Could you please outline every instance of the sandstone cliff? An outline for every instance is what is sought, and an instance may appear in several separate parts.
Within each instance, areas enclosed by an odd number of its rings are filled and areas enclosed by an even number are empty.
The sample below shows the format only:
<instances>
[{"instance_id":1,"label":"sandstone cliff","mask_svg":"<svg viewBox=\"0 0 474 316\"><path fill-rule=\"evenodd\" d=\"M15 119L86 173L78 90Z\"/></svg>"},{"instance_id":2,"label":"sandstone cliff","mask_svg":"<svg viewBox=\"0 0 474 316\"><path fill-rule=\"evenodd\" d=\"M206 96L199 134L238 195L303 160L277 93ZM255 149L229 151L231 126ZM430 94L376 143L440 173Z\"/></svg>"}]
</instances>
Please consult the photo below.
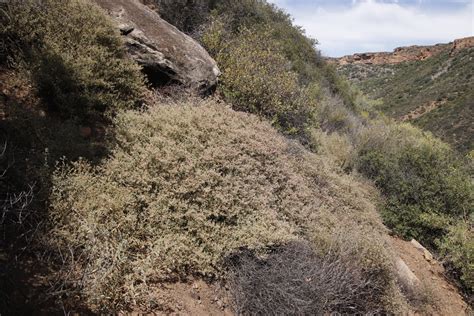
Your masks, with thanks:
<instances>
[{"instance_id":1,"label":"sandstone cliff","mask_svg":"<svg viewBox=\"0 0 474 316\"><path fill-rule=\"evenodd\" d=\"M412 46L396 48L393 52L383 52L359 53L338 58L329 58L328 61L341 66L349 64L370 64L374 65L393 64L397 64L402 62L423 60L436 55L442 52L447 48L451 48L451 54L455 54L462 49L472 47L474 46L474 37L468 37L466 38L458 39L453 42L446 44L440 44L429 46Z\"/></svg>"}]
</instances>

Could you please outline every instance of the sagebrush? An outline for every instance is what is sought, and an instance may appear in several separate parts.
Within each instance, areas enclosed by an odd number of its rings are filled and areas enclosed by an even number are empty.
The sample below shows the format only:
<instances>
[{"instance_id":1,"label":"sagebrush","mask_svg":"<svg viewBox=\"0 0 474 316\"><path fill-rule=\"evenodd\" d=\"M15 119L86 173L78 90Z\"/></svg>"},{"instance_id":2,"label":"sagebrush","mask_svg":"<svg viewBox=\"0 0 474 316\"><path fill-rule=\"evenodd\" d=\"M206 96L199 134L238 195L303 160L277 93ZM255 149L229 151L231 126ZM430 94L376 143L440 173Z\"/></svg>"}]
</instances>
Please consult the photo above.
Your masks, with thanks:
<instances>
[{"instance_id":1,"label":"sagebrush","mask_svg":"<svg viewBox=\"0 0 474 316\"><path fill-rule=\"evenodd\" d=\"M326 160L308 152L300 145L281 136L266 123L254 116L233 111L221 104L209 101L188 101L182 106L165 104L155 106L144 112L122 112L115 120L115 147L110 158L95 168L84 161L58 169L54 178L50 215L51 229L49 245L63 254L70 253L72 266L63 267L61 277L66 278L67 288L80 290L87 301L105 310L113 310L137 300L144 301L151 285L157 282L194 275L217 277L222 276L219 264L225 255L241 247L263 251L268 247L303 238L315 243L330 239L331 232L343 223L351 230L364 232L364 236L370 236L372 252L366 268L376 274L383 270L390 271L390 260L383 248L385 244L382 237L384 230L376 213L375 207L370 201L371 191L350 177L337 174L336 169ZM389 292L392 286L387 282L384 291Z\"/></svg>"}]
</instances>

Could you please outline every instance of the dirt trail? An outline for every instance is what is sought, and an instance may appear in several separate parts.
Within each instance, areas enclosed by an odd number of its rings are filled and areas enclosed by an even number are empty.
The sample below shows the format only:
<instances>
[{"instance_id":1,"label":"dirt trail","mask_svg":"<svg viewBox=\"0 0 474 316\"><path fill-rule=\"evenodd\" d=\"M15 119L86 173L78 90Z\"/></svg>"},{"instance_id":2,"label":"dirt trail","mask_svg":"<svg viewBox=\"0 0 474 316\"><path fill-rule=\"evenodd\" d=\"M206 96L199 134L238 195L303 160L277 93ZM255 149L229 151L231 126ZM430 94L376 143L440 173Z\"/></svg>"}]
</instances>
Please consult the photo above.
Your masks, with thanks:
<instances>
[{"instance_id":1,"label":"dirt trail","mask_svg":"<svg viewBox=\"0 0 474 316\"><path fill-rule=\"evenodd\" d=\"M398 238L391 238L393 247L397 253L421 282L425 283L429 288L431 298L435 306L430 307L429 310L421 311L415 311L413 315L429 315L454 316L473 315L468 310L468 304L464 301L457 288L449 282L445 275L445 271L442 265L435 260L427 260L422 252L418 249L410 242L402 240Z\"/></svg>"},{"instance_id":2,"label":"dirt trail","mask_svg":"<svg viewBox=\"0 0 474 316\"><path fill-rule=\"evenodd\" d=\"M407 114L403 116L400 120L403 122L414 120L429 113L444 105L447 101L448 100L444 99L440 101L431 101L427 104L423 105L419 107Z\"/></svg>"}]
</instances>

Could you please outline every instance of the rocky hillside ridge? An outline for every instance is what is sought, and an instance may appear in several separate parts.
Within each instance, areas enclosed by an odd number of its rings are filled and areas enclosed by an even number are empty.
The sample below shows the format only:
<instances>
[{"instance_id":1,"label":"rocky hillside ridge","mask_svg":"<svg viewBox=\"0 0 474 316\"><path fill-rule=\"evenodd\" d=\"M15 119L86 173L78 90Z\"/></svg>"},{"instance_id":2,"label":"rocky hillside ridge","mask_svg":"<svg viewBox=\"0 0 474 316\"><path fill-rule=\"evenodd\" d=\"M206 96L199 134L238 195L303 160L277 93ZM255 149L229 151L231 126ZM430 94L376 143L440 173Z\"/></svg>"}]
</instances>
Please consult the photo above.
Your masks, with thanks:
<instances>
[{"instance_id":1,"label":"rocky hillside ridge","mask_svg":"<svg viewBox=\"0 0 474 316\"><path fill-rule=\"evenodd\" d=\"M64 245L85 252L71 253L72 258L87 258L83 263L77 260L77 270L85 269L79 272L78 281L71 281L71 283L80 284L80 296L66 294L74 302L61 302L63 311L69 310L65 306L73 310L75 307L118 311L122 306L128 306L131 313L149 312L151 309L168 314L212 315L231 313L226 299L227 295L217 283L204 283L204 279L186 279L192 268L196 271L193 275L204 275L217 265L217 259L222 257L226 246L229 250L238 248L235 241L244 245L255 245L252 239L243 244L243 236L254 236L267 244L283 243L287 237L293 239L293 231L311 231L312 235L324 237L330 233L319 229L319 222L328 226L336 226L331 223L334 221L338 224L344 220L358 225L357 227L345 227L344 238L334 235L331 248L339 242L349 243L350 258L341 257L340 262L348 262L348 267L343 266L339 269L351 272L350 264L358 252L371 260L363 260L371 264L364 271L374 271L370 275L389 272L381 279L385 285L374 288L378 290L360 305L379 305L374 307L379 310L384 302L377 302L380 288L395 297L393 306L386 307L408 312L408 306L401 306L406 303L416 315L419 309L442 310L443 306L460 307L439 315L464 315L467 307L456 288L452 287L453 298L440 291L440 297L449 297L449 301L438 300L436 295L432 303L429 298L419 299L418 296L425 296L424 281L431 277L432 270L428 270L424 261L420 263L420 269L409 259L420 259L419 249L408 245L400 250L387 252L376 267L372 266L378 257L370 254L373 251L379 255L382 248L395 248L395 243L390 247L387 232L376 212L375 201L378 201L378 195L367 182L338 171L341 169L331 162L333 158L306 151L306 148L278 133L271 125L260 126L260 118L223 108L220 104L201 104L202 100L187 101L176 96L176 101L166 101L174 104L168 104L151 98L150 105L157 111L155 116L141 111L128 111L110 127L104 124L104 129L117 134L117 138L125 141L116 148L124 148L124 152L111 156L118 158L109 165L126 172L122 174L110 168L111 173L117 181L108 179L94 182L96 176L100 174L85 172L86 186L89 190L97 184L96 192L101 196L95 200L79 181L85 178L77 177L78 192L84 195L73 197L77 188L69 185L76 171L66 171L52 166L59 156L74 162L77 156L91 161L90 167L95 167L92 163L103 163L105 170L109 144L103 143L106 132L99 132L93 127L82 126L70 121L64 121L45 105L45 100L35 95L34 83L22 78L14 70L0 67L0 124L13 136L13 144L21 144L28 159L17 159L25 162L26 168L18 164L14 168L35 169L30 167L30 160L44 166L40 174L48 178L43 182L50 181L50 173L52 173L52 192L64 192L73 198L67 200L79 203L85 201L88 206L99 200L90 210L99 210L97 219L86 208L63 206L62 193L56 196L48 195L48 214L52 219L64 216L66 226L74 220L70 213L64 213L64 210L83 209L90 219L93 234L89 228L86 234L94 247L84 246L83 237L77 239L79 246L68 246L73 241L67 238L74 235L62 228L61 223L50 221L57 234L49 241L54 249L57 241L64 237L60 235L65 232ZM219 71L215 62L199 44L180 32L141 4L139 0L93 0L109 13L116 22L116 27L124 37L130 57L143 67L151 82L158 85L175 82L207 92L216 84ZM256 194L250 181L241 180L230 175L242 175L258 180L265 189L259 189L257 202L262 201L262 192L271 192L263 197L269 196L269 219L265 219L264 206L255 207L257 220L262 220L265 224L253 223L254 218L241 218L249 214L253 204L245 199L248 198L252 203ZM6 279L22 301L22 288L20 290L7 269L0 269L0 281ZM41 280L36 292L43 292L42 287L48 287L51 282L41 271L35 277ZM167 221L158 213L145 213L163 211L163 214L172 217L179 211L182 220L174 227L174 218ZM266 241L263 229L275 223L277 230L273 229L269 238L279 237L281 239ZM196 202L203 210L221 210L218 215L212 214L206 217L193 203ZM358 245L358 234L345 235L363 229L364 224L369 226ZM444 271L439 272L439 287L444 288L451 285L444 280ZM305 287L312 280L322 281L304 273L304 278L299 277ZM168 196L161 197L158 193L178 192L166 208ZM173 164L159 165L155 157L168 157ZM294 205L306 213L288 212L289 216L282 212ZM191 162L195 153L195 159L199 163L182 172L181 168ZM66 153L63 139L57 135L68 139L68 144L71 144L71 154ZM179 176L171 174L161 178L161 170L175 170ZM0 261L10 262L10 253L4 256L0 246ZM433 257L420 245L425 259L431 263ZM77 169L77 175L89 168L86 161ZM178 272L172 270L181 264L183 271L178 282ZM245 224L240 235L235 233L240 222ZM301 208L300 203L317 207L317 210ZM18 87L26 89L23 97L15 92ZM31 148L36 139L41 139L39 148ZM103 262L113 262L103 273ZM179 189L170 189L161 184L170 183ZM344 211L341 214L330 211L334 202L334 208ZM229 160L235 162L231 166L237 166L228 173ZM302 161L318 167L314 169L305 167ZM350 183L357 184L361 191L354 191ZM185 104L178 106L172 102L191 102L184 108ZM0 294L9 297L9 289L0 291ZM285 169L278 166L296 166L285 173ZM364 274L354 269L354 278ZM120 129L119 122L131 122ZM338 308L322 306L320 311ZM137 243L151 240L150 246ZM74 279L73 273L65 270L64 273ZM271 144L272 147L261 149L262 144ZM217 246L216 249L206 246L206 242ZM276 208L283 216L272 214ZM379 279L367 279L366 285ZM229 294L231 286L222 286ZM197 190L193 183L203 183ZM83 300L85 306L78 306L78 301ZM195 244L199 247L197 252L191 248ZM34 259L24 265L35 265ZM245 192L246 184L250 184L251 189ZM251 257L260 266L260 259ZM0 314L3 314L3 303L0 304ZM17 126L27 118L26 125ZM142 171L152 180L142 177ZM77 289L71 287L71 293L77 293ZM112 230L101 223L111 224ZM180 179L182 173L190 178ZM123 228L131 223L133 229ZM266 280L272 273L263 274ZM251 289L250 297L258 290ZM261 78L265 79L270 76L264 73ZM17 173L29 175L21 169ZM82 64L71 64L78 69ZM51 141L40 133L51 136ZM79 10L79 16L83 16L84 10ZM256 135L246 133L249 131L256 131ZM141 166L150 166L151 172ZM274 181L274 175L283 175ZM237 185L239 190L232 189L233 184ZM292 203L291 197L297 199L297 203ZM296 248L296 254L305 248ZM100 213L104 204L105 215ZM61 283L62 272L57 274ZM63 133L59 126L71 134ZM246 204L241 208L238 200ZM218 204L223 195L222 207ZM189 144L197 145L195 151ZM185 201L176 206L175 201ZM328 288L331 290L343 282ZM237 212L244 210L246 213L242 215ZM288 265L280 264L289 271ZM130 188L128 197L124 192ZM237 192L239 196L227 195ZM312 200L304 202L305 196ZM181 242L189 236L190 241ZM208 191L208 182L213 186ZM159 254L155 259L150 254ZM85 282L88 273L92 276ZM394 288L385 288L386 283ZM253 169L258 177L252 176ZM119 248L113 243L118 240ZM53 215L53 208L59 216ZM98 260L92 257L98 253ZM218 246L212 241L219 240ZM154 252L145 253L149 248ZM228 70L220 64L224 72ZM205 106L215 106L215 108L205 108ZM79 216L82 224L84 216ZM61 20L64 15L57 14ZM26 114L18 111L20 107ZM133 68L139 73L139 67ZM25 135L16 131L25 131ZM272 203L283 207L274 207ZM213 232L207 236L204 232ZM370 245L366 245L370 236ZM410 250L416 255L410 256ZM103 275L97 279L94 275ZM19 269L15 264L12 269ZM311 262L310 268L316 266ZM241 269L243 271L251 271L250 269ZM151 233L144 230L150 228ZM159 249L166 245L167 249ZM166 279L161 275L170 276ZM22 304L14 303L15 307Z\"/></svg>"},{"instance_id":2,"label":"rocky hillside ridge","mask_svg":"<svg viewBox=\"0 0 474 316\"><path fill-rule=\"evenodd\" d=\"M338 58L328 58L328 62L341 66L352 64L382 65L385 64L396 64L411 61L420 61L439 54L449 47L450 47L450 54L453 55L460 51L460 50L474 46L474 37L468 37L464 38L461 38L447 44L439 44L428 46L420 46L416 45L396 48L393 52L379 52L359 53Z\"/></svg>"},{"instance_id":3,"label":"rocky hillside ridge","mask_svg":"<svg viewBox=\"0 0 474 316\"><path fill-rule=\"evenodd\" d=\"M388 53L381 53L365 54L365 59L354 60L354 56L350 56L332 60L341 75L347 78L350 82L373 100L380 103L377 108L387 115L397 120L410 122L423 129L430 131L450 144L463 153L470 152L473 148L473 126L472 122L474 93L474 73L473 69L474 55L474 36L456 40L449 44L441 44L430 47L412 46L400 49L392 54ZM393 62L397 60L405 60L405 62Z\"/></svg>"}]
</instances>

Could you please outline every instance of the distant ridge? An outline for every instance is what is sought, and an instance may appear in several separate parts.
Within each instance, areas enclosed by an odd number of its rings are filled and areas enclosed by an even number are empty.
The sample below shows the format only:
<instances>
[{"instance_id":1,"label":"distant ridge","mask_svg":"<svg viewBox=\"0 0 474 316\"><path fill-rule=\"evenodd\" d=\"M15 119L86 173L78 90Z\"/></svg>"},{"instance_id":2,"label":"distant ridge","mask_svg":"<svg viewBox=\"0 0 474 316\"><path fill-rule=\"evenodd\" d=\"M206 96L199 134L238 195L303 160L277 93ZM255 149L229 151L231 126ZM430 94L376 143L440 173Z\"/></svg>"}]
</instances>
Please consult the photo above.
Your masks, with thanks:
<instances>
[{"instance_id":1,"label":"distant ridge","mask_svg":"<svg viewBox=\"0 0 474 316\"><path fill-rule=\"evenodd\" d=\"M439 44L427 46L418 46L416 45L396 48L393 52L378 52L358 53L337 58L328 58L328 62L341 66L349 64L365 64L372 65L395 64L410 61L419 61L437 55L442 52L448 47L451 47L451 55L455 54L462 49L472 47L474 46L474 36L455 40L446 44Z\"/></svg>"}]
</instances>

